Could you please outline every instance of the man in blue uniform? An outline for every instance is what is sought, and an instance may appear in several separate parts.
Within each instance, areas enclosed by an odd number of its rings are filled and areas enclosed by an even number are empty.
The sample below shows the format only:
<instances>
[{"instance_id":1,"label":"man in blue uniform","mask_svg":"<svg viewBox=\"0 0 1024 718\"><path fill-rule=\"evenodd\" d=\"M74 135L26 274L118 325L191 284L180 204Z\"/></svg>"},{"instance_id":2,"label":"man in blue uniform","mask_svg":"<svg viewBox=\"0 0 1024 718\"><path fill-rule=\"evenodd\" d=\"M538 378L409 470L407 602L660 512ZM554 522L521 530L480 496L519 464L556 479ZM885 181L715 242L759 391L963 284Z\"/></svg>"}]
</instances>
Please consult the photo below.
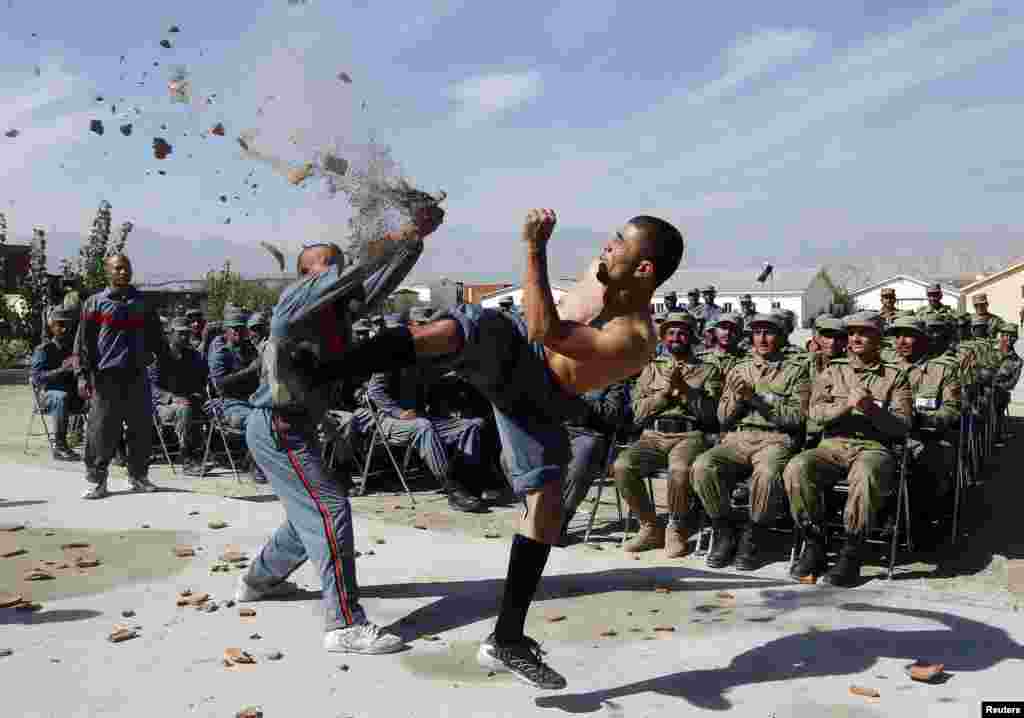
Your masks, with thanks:
<instances>
[{"instance_id":1,"label":"man in blue uniform","mask_svg":"<svg viewBox=\"0 0 1024 718\"><path fill-rule=\"evenodd\" d=\"M329 651L368 654L390 653L402 648L402 640L369 621L360 603L355 571L352 514L347 494L323 467L317 429L325 413L327 392L310 384L318 363L343 354L350 340L352 314L348 299L362 298L360 313L369 313L393 291L412 268L424 248L422 240L439 226L444 213L435 205L418 213L415 222L368 244L354 266L345 270L343 253L336 245L320 244L305 247L298 257L299 282L286 288L272 314L269 338L263 350L261 385L251 399L254 408L246 427L247 444L286 510L286 520L269 539L240 581L235 600L246 602L286 595L296 588L287 578L307 559L315 563L320 575L325 617L324 648Z\"/></svg>"},{"instance_id":2,"label":"man in blue uniform","mask_svg":"<svg viewBox=\"0 0 1024 718\"><path fill-rule=\"evenodd\" d=\"M231 427L243 430L252 408L248 400L259 384L259 365L256 354L248 340L248 312L234 307L229 307L224 311L223 334L212 341L208 354L209 376L222 401L224 417Z\"/></svg>"},{"instance_id":3,"label":"man in blue uniform","mask_svg":"<svg viewBox=\"0 0 1024 718\"><path fill-rule=\"evenodd\" d=\"M53 442L52 453L54 460L77 461L82 458L70 449L67 443L67 435L70 415L82 410L82 402L77 393L74 374L75 360L72 353L73 336L68 332L74 319L74 310L58 307L51 312L48 322L51 338L34 349L31 362L31 382L33 390L38 394L43 412L53 420Z\"/></svg>"},{"instance_id":4,"label":"man in blue uniform","mask_svg":"<svg viewBox=\"0 0 1024 718\"><path fill-rule=\"evenodd\" d=\"M127 459L130 487L137 492L151 492L157 489L148 479L148 466L151 454L152 428L152 402L146 375L146 368L153 356L161 357L168 351L158 314L147 306L141 293L131 284L132 268L129 258L123 254L107 257L106 266L110 286L84 301L75 342L75 352L78 358L78 391L81 398L90 401L85 459L86 479L90 485L82 497L88 499L99 499L108 496L107 484L109 464L122 436L122 426L127 425Z\"/></svg>"}]
</instances>

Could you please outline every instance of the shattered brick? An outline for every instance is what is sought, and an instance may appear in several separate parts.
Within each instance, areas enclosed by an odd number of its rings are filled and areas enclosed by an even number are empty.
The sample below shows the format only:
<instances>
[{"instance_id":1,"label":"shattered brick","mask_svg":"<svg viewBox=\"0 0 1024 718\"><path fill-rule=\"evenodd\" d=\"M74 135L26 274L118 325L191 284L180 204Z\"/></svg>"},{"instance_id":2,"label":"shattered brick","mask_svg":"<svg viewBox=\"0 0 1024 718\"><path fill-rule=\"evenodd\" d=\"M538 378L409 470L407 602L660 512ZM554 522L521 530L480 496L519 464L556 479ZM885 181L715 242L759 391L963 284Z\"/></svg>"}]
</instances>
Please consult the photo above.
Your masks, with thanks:
<instances>
[{"instance_id":1,"label":"shattered brick","mask_svg":"<svg viewBox=\"0 0 1024 718\"><path fill-rule=\"evenodd\" d=\"M24 599L21 594L6 592L0 592L0 608L7 608L12 607L22 602Z\"/></svg>"},{"instance_id":2,"label":"shattered brick","mask_svg":"<svg viewBox=\"0 0 1024 718\"><path fill-rule=\"evenodd\" d=\"M137 632L131 628L119 627L114 630L110 635L109 633L107 640L114 643L122 642L137 637Z\"/></svg>"}]
</instances>

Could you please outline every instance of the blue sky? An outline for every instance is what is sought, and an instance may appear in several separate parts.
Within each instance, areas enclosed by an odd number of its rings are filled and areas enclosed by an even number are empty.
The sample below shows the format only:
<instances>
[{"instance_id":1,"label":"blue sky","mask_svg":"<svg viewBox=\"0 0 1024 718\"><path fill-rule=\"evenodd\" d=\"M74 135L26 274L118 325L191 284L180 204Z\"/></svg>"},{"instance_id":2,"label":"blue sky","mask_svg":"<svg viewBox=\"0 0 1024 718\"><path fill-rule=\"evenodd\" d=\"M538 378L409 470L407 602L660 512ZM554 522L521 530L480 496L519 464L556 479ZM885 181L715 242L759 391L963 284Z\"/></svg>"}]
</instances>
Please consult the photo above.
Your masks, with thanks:
<instances>
[{"instance_id":1,"label":"blue sky","mask_svg":"<svg viewBox=\"0 0 1024 718\"><path fill-rule=\"evenodd\" d=\"M1012 235L1020 230L1018 195L1024 184L1020 67L1024 67L1024 4L1007 2L723 2L704 4L604 0L498 3L465 1L254 3L149 3L4 0L0 7L0 130L19 129L18 138L0 137L0 206L19 237L36 224L58 231L85 232L100 198L112 202L116 215L168 237L219 237L248 245L267 239L287 247L316 236L344 237L348 209L341 195L330 199L317 180L295 188L270 168L243 158L233 138L242 130L258 130L259 148L298 164L329 143L354 149L372 136L390 146L406 172L423 187L447 189L449 220L425 261L440 272L449 264L517 266L516 229L529 206L553 206L561 220L551 251L565 267L580 265L598 238L635 213L659 213L686 230L690 264L769 258L781 264L812 247L854 247L865 234L899 237ZM175 64L188 69L197 101L187 106L170 102L165 81ZM149 148L154 136L165 136L176 148L169 159L157 162ZM188 256L175 244L163 269L188 270ZM225 138L197 136L218 121L228 128ZM117 132L126 111L135 127L130 139ZM105 120L103 138L87 131L92 118ZM337 80L340 70L352 76L352 85Z\"/></svg>"}]
</instances>

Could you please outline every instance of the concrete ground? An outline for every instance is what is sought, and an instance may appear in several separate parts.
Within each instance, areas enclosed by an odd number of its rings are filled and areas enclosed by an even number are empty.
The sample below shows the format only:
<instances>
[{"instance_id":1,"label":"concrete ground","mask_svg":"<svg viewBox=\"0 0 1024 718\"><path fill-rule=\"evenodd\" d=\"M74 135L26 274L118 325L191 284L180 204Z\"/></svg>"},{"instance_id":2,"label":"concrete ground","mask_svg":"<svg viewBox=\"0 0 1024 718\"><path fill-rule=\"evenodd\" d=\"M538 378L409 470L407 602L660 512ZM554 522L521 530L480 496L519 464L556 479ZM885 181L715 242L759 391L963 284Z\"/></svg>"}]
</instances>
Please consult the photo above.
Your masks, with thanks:
<instances>
[{"instance_id":1,"label":"concrete ground","mask_svg":"<svg viewBox=\"0 0 1024 718\"><path fill-rule=\"evenodd\" d=\"M241 568L211 572L223 550L236 547L251 557L284 516L279 503L259 487L235 485L233 479L185 480L156 467L152 478L169 490L148 496L120 492L102 502L83 502L80 466L53 464L35 439L29 456L23 450L28 397L24 386L0 386L0 527L23 529L0 532L0 554L26 552L0 559L0 592L15 592L42 605L37 612L0 608L0 667L3 716L232 716L244 706L260 706L265 716L504 716L561 715L656 716L730 711L743 716L975 716L982 700L1024 699L1024 620L1018 610L1024 602L1024 535L1019 529L1021 444L1015 440L994 458L991 480L973 496L969 520L975 531L965 547L916 556L891 582L878 577L877 565L861 587L845 591L795 585L786 580L786 537L778 536L766 566L754 573L707 569L696 556L669 562L654 554L634 559L619 550L613 503L602 501L597 542L554 551L526 630L549 650L548 659L570 682L564 691L542 692L475 667L475 646L492 628L518 509L512 505L478 517L452 513L425 482L415 504L398 492L355 498L359 578L368 615L410 640L410 650L394 656L367 657L326 654L320 646L319 583L307 565L296 576L306 591L292 600L253 604L256 616L240 617L237 606L210 612L175 605L181 590L210 594L212 603L230 599ZM910 681L905 668L917 660L945 664L945 672L934 685ZM257 663L226 668L221 658L228 647L248 651ZM116 625L138 627L138 637L116 644L106 639ZM41 564L55 579L23 582L24 571ZM175 558L175 545L194 547L194 557ZM875 690L878 698L852 694L852 685ZM124 476L117 474L111 488L120 489Z\"/></svg>"}]
</instances>

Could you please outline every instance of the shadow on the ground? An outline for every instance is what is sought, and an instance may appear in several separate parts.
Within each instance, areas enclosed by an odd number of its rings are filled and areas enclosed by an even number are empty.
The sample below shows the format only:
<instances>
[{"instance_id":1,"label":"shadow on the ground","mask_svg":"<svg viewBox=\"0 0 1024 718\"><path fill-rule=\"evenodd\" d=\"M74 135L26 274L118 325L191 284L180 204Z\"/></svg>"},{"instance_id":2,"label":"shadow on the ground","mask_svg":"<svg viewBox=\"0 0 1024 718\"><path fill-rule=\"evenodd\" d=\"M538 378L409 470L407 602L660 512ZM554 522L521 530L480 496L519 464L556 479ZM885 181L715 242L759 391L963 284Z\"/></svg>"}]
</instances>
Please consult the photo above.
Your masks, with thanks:
<instances>
[{"instance_id":1,"label":"shadow on the ground","mask_svg":"<svg viewBox=\"0 0 1024 718\"><path fill-rule=\"evenodd\" d=\"M0 508L7 508L22 507L49 503L48 500L36 499L38 500L13 500L9 501L0 499Z\"/></svg>"},{"instance_id":2,"label":"shadow on the ground","mask_svg":"<svg viewBox=\"0 0 1024 718\"><path fill-rule=\"evenodd\" d=\"M414 611L389 628L408 642L425 635L438 634L496 616L504 585L504 579L491 579L375 585L361 588L361 596L379 598L438 598L433 602ZM674 592L693 591L722 591L730 589L757 587L766 589L793 585L787 581L746 576L738 576L683 567L653 567L632 569L614 569L594 572L545 576L541 582L537 602L550 599L617 592L653 590L658 585L671 585ZM685 579L701 579L687 584Z\"/></svg>"},{"instance_id":3,"label":"shadow on the ground","mask_svg":"<svg viewBox=\"0 0 1024 718\"><path fill-rule=\"evenodd\" d=\"M946 673L982 671L1008 659L1024 660L1024 647L1012 640L1005 631L974 620L935 611L892 608L861 603L848 603L837 606L841 611L884 613L937 622L944 627L912 630L891 630L861 627L789 635L743 652L722 668L677 672L612 688L576 694L568 693L536 698L537 707L559 709L568 713L592 713L600 710L604 702L644 693L653 693L684 700L695 706L710 710L728 710L734 706L727 696L731 689L742 686L814 677L857 674L869 669L881 658L904 659L911 663L918 659L945 664Z\"/></svg>"},{"instance_id":4,"label":"shadow on the ground","mask_svg":"<svg viewBox=\"0 0 1024 718\"><path fill-rule=\"evenodd\" d=\"M15 624L30 625L65 622L90 619L100 616L102 612L89 609L67 609L45 610L36 612L28 611L21 611L12 609L0 609L0 625L11 625Z\"/></svg>"}]
</instances>

